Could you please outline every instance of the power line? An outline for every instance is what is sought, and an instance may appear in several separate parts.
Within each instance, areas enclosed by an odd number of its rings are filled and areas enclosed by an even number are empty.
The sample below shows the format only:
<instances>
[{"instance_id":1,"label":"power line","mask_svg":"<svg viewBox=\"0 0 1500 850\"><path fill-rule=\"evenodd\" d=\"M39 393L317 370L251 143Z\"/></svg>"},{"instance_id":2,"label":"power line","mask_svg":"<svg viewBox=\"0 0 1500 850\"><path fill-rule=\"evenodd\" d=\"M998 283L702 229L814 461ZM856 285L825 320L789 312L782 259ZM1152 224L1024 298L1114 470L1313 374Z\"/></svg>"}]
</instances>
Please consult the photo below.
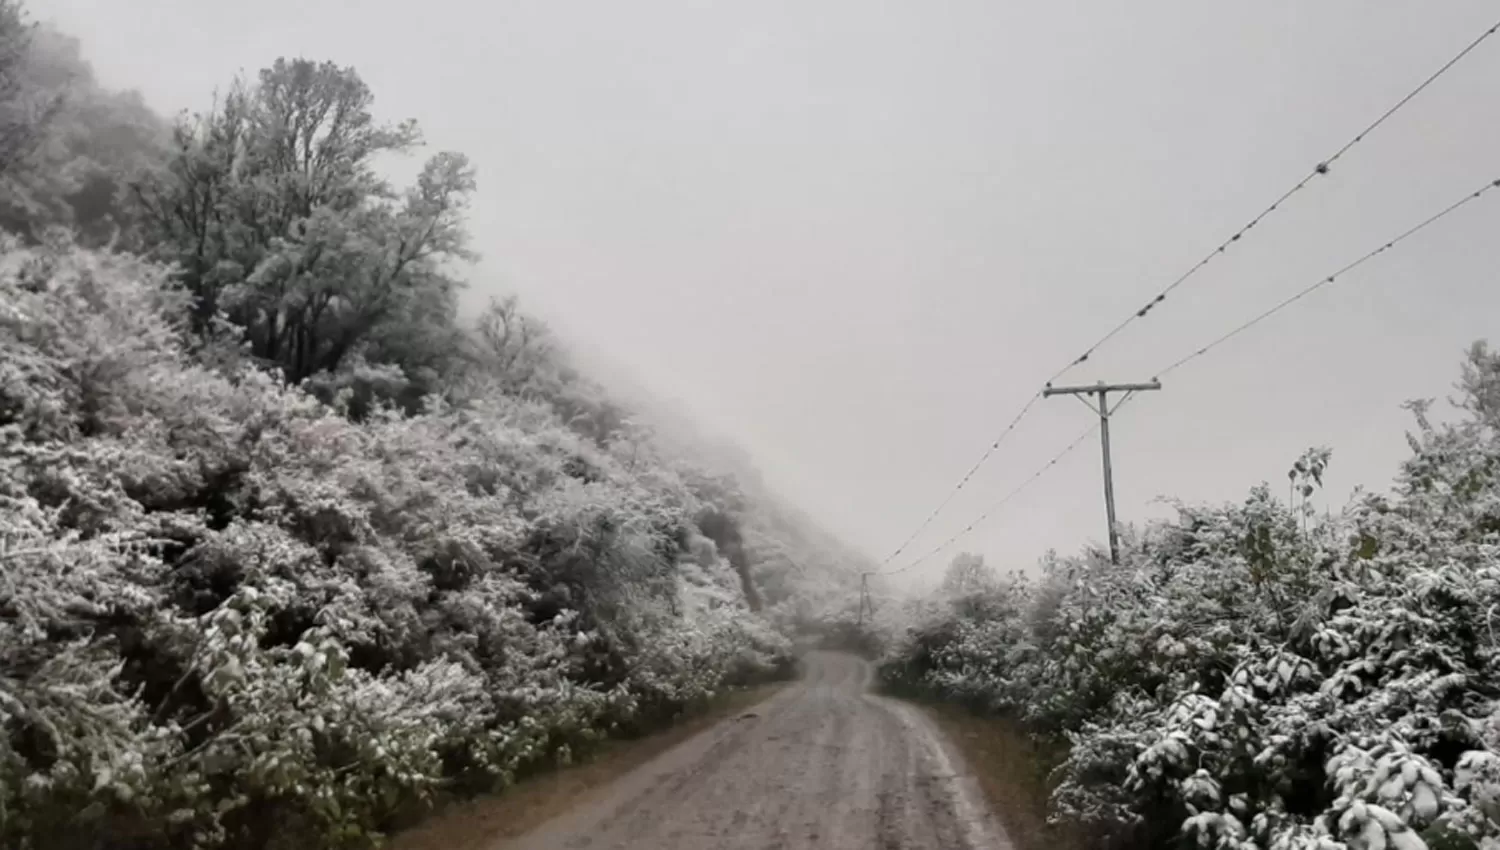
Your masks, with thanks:
<instances>
[{"instance_id":1,"label":"power line","mask_svg":"<svg viewBox=\"0 0 1500 850\"><path fill-rule=\"evenodd\" d=\"M1157 372L1154 377L1159 378L1200 357L1310 295L1446 218L1496 188L1500 188L1500 178L1486 182L1478 188L1337 270L1309 285ZM1097 422L975 520L911 563L895 570L871 573L871 575L895 575L914 568L930 559L981 525L1090 437L1100 427ZM1134 396L1123 399L1112 413L1118 413Z\"/></svg>"},{"instance_id":2,"label":"power line","mask_svg":"<svg viewBox=\"0 0 1500 850\"><path fill-rule=\"evenodd\" d=\"M1196 263L1139 309L1128 316L1049 379L1049 384L1088 360L1097 350L1135 321L1144 317L1164 300L1172 292L1192 278L1215 258L1225 253L1231 245L1241 240L1249 231L1319 176L1326 175L1333 164L1387 121L1500 29L1499 21L1481 34L1411 91L1328 157L1317 164L1308 174L1279 196L1272 203Z\"/></svg>"},{"instance_id":3,"label":"power line","mask_svg":"<svg viewBox=\"0 0 1500 850\"><path fill-rule=\"evenodd\" d=\"M966 526L911 563L898 569L886 572L875 572L867 574L879 576L895 575L911 569L925 562L973 531L987 521L1032 484L1052 469L1067 455L1074 451L1096 432L1100 430L1099 422L1081 433L1077 437L1030 476ZM1114 407L1112 415L1130 403L1137 396L1131 392Z\"/></svg>"},{"instance_id":4,"label":"power line","mask_svg":"<svg viewBox=\"0 0 1500 850\"><path fill-rule=\"evenodd\" d=\"M1143 306L1120 322L1084 351L1052 375L1044 384L1049 385L1089 359L1097 351L1132 323L1146 316L1172 292L1186 283L1218 256L1224 254L1231 245L1242 240L1253 228L1316 178L1329 173L1331 166L1450 70L1500 29L1499 21L1481 34L1327 158L1319 162L1308 174L1157 294ZM907 550L910 546L946 508L1042 398L1042 389L1028 399L1016 415L934 509L930 511L917 528L878 565L876 574Z\"/></svg>"},{"instance_id":5,"label":"power line","mask_svg":"<svg viewBox=\"0 0 1500 850\"><path fill-rule=\"evenodd\" d=\"M1231 339L1292 305L1321 288L1333 283L1340 277L1356 269L1383 253L1440 221L1500 185L1500 178L1489 182L1438 212L1329 275L1302 289L1273 306L1157 372L1156 377L1164 376L1191 361L1201 357Z\"/></svg>"},{"instance_id":6,"label":"power line","mask_svg":"<svg viewBox=\"0 0 1500 850\"><path fill-rule=\"evenodd\" d=\"M988 446L981 456L962 477L940 504L931 511L922 522L893 552L880 562L877 571L883 568L903 553L910 545L951 502L979 469L999 447L1006 437L1016 428L1042 395L1039 391L1031 397L1000 435Z\"/></svg>"},{"instance_id":7,"label":"power line","mask_svg":"<svg viewBox=\"0 0 1500 850\"><path fill-rule=\"evenodd\" d=\"M1332 274L1322 278L1156 373L1157 379L1207 353L1230 339L1262 322L1317 290L1333 283L1338 279L1433 225L1496 188L1500 188L1500 178L1490 181L1395 237L1347 264ZM978 527L1100 428L1097 423L1079 436L1045 465L974 521L911 564L886 574L891 575L908 570L924 562ZM1121 401L1110 414L1115 415L1135 396L1131 395Z\"/></svg>"},{"instance_id":8,"label":"power line","mask_svg":"<svg viewBox=\"0 0 1500 850\"><path fill-rule=\"evenodd\" d=\"M1294 304L1321 288L1326 286L1437 223L1496 188L1500 188L1500 179L1493 179L1379 246L1367 252L1333 273L1307 286L1273 306L1156 373L1157 379L1196 359ZM1069 452L1101 426L1097 424L1078 438L1045 466L974 522L917 561L895 572L900 572L913 567L937 553L971 531ZM1121 401L1109 415L1114 415L1133 398L1133 393Z\"/></svg>"},{"instance_id":9,"label":"power line","mask_svg":"<svg viewBox=\"0 0 1500 850\"><path fill-rule=\"evenodd\" d=\"M906 566L890 571L873 573L882 576L895 575L912 569L936 555L981 525L1032 484L1053 468L1067 455L1076 449L1100 428L1097 423L1077 436L1074 440L1021 483L964 528Z\"/></svg>"}]
</instances>

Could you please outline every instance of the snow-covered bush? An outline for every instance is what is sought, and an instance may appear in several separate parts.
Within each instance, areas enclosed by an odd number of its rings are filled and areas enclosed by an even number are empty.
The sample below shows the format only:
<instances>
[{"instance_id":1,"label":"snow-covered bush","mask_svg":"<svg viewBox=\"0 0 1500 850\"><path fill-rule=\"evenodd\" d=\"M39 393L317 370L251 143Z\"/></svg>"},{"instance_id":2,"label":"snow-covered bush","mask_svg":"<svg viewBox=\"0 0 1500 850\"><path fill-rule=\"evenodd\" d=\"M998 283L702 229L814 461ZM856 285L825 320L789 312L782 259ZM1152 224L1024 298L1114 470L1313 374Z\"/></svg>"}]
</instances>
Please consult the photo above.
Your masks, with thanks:
<instances>
[{"instance_id":1,"label":"snow-covered bush","mask_svg":"<svg viewBox=\"0 0 1500 850\"><path fill-rule=\"evenodd\" d=\"M788 672L789 640L750 609L740 571L694 524L716 493L692 488L672 463L626 463L595 426L571 429L543 392L507 396L476 372L447 400L432 398L411 413L367 403L356 418L205 340L165 270L127 255L88 251L61 242L33 249L7 243L0 262L0 845L21 848L92 846L100 839L137 847L358 847L411 820L437 798L498 788L524 775L579 756L600 736L647 730L727 687ZM568 386L570 416L607 408L580 402L588 386L553 376Z\"/></svg>"},{"instance_id":2,"label":"snow-covered bush","mask_svg":"<svg viewBox=\"0 0 1500 850\"><path fill-rule=\"evenodd\" d=\"M1411 451L1389 496L1359 494L1343 512L1319 515L1309 507L1330 457L1326 450L1309 451L1289 470L1287 502L1258 486L1242 504L1177 507L1178 518L1126 535L1118 567L1095 554L1046 562L1038 579L932 600L882 665L886 682L1023 718L1037 735L1068 742L1068 754L1054 772L1054 816L1093 828L1097 846L1392 850L1500 847L1500 649L1496 629L1500 593L1500 359L1481 345L1471 351L1462 375L1459 421L1435 425L1419 403Z\"/></svg>"}]
</instances>

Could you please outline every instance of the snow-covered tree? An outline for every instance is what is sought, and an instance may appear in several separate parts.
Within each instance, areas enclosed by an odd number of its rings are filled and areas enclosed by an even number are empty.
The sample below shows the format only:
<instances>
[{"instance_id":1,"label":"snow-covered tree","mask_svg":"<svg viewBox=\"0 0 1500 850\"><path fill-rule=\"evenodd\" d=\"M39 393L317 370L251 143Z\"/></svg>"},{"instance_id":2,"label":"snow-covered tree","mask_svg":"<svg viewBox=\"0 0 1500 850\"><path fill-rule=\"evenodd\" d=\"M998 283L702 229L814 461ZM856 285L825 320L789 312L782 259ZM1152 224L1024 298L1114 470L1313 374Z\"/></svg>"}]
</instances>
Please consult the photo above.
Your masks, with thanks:
<instances>
[{"instance_id":1,"label":"snow-covered tree","mask_svg":"<svg viewBox=\"0 0 1500 850\"><path fill-rule=\"evenodd\" d=\"M401 367L414 380L419 369L440 369L451 351L457 282L445 267L470 256L462 217L475 184L474 171L463 155L444 151L431 157L412 186L400 192L377 173L377 158L414 151L421 139L415 123L383 124L373 114L373 93L353 69L299 59L280 60L261 72L254 84L235 83L213 111L179 123L171 158L136 186L149 243L180 266L182 282L193 296L200 329L221 312L242 329L254 357L278 367L292 383L339 370L357 357Z\"/></svg>"}]
</instances>

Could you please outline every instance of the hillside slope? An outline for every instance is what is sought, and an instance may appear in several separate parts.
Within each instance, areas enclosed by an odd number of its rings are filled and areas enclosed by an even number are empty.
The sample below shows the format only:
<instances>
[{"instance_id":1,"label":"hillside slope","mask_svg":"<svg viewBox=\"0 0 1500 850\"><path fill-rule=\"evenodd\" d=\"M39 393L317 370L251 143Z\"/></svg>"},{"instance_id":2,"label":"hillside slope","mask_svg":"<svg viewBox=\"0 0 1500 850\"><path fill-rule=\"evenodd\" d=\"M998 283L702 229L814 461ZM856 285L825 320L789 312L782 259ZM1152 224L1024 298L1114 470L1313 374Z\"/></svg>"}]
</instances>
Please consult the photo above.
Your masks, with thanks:
<instances>
[{"instance_id":1,"label":"hillside slope","mask_svg":"<svg viewBox=\"0 0 1500 850\"><path fill-rule=\"evenodd\" d=\"M100 85L66 37L28 28L15 2L0 0L0 114L8 147L0 184L0 223L13 232L0 243L0 843L7 847L364 847L424 814L435 799L490 791L574 757L602 737L661 726L717 689L790 674L789 617L778 615L801 594L800 578L845 573L834 547L781 520L774 501L678 451L576 367L560 342L509 298L470 318L456 308L469 246L464 216L475 173L461 153L434 153L410 186L391 185L374 163L421 149L415 124L383 122L357 72L327 63L283 59L231 86L212 110L168 123Z\"/></svg>"}]
</instances>

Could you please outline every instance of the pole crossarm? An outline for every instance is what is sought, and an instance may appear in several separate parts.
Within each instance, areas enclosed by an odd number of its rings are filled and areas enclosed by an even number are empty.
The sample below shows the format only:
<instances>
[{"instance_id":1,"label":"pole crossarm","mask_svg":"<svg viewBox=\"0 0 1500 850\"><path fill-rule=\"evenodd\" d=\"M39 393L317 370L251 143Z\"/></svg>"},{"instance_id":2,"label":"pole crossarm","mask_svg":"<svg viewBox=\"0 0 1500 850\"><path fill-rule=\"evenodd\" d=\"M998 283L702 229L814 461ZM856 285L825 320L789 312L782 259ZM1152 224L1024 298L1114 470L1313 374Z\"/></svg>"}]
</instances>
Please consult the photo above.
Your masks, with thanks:
<instances>
[{"instance_id":1,"label":"pole crossarm","mask_svg":"<svg viewBox=\"0 0 1500 850\"><path fill-rule=\"evenodd\" d=\"M1161 390L1161 383L1154 380L1146 383L1114 384L1097 383L1093 385L1087 385L1056 387L1048 386L1043 390L1043 397L1049 397L1056 395L1093 395L1102 392L1132 392L1156 390Z\"/></svg>"}]
</instances>

